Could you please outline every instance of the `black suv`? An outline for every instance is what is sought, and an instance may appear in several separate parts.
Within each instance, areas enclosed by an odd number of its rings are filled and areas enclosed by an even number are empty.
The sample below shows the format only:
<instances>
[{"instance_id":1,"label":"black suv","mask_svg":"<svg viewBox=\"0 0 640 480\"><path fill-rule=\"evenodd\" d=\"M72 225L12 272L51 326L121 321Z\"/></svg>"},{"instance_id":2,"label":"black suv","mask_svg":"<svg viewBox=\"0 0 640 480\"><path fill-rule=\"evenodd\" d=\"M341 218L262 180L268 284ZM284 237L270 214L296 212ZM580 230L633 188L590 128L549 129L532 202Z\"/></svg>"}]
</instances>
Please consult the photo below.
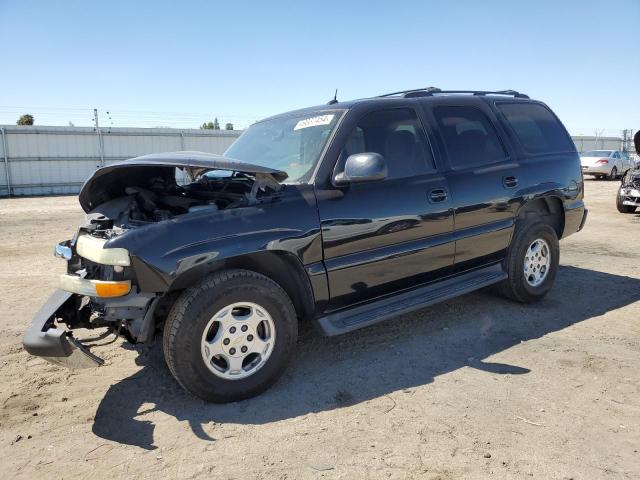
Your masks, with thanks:
<instances>
[{"instance_id":1,"label":"black suv","mask_svg":"<svg viewBox=\"0 0 640 480\"><path fill-rule=\"evenodd\" d=\"M375 98L329 104L279 115L251 125L223 156L194 152L151 154L98 169L84 185L78 199L88 218L73 238L56 246L55 255L67 260L67 273L61 276L60 287L36 315L23 340L27 352L67 366L99 365L104 362L73 336L73 329L105 327L133 342L149 342L162 330L165 361L182 387L207 401L224 402L250 397L268 388L282 373L294 350L299 321L310 321L325 335L341 334L496 283L498 291L519 302L540 300L552 287L560 259L558 240L580 230L586 220L580 159L564 126L546 105L517 92L446 91L430 88L392 93Z\"/></svg>"}]
</instances>

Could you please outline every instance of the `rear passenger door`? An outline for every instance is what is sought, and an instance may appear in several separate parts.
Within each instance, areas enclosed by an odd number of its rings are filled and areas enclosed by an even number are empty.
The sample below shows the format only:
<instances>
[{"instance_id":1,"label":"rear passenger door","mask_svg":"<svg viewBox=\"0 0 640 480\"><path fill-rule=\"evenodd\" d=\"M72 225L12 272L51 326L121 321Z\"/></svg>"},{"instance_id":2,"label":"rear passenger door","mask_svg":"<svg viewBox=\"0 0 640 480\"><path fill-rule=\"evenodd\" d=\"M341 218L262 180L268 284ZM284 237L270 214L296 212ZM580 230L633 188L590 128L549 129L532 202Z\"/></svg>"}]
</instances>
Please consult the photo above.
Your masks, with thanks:
<instances>
[{"instance_id":1,"label":"rear passenger door","mask_svg":"<svg viewBox=\"0 0 640 480\"><path fill-rule=\"evenodd\" d=\"M502 257L512 234L515 207L511 203L519 188L518 165L511 162L504 139L499 134L499 125L491 108L480 99L466 99L459 101L454 99L426 104L429 110L449 165L448 178L454 212L455 264L481 264Z\"/></svg>"}]
</instances>

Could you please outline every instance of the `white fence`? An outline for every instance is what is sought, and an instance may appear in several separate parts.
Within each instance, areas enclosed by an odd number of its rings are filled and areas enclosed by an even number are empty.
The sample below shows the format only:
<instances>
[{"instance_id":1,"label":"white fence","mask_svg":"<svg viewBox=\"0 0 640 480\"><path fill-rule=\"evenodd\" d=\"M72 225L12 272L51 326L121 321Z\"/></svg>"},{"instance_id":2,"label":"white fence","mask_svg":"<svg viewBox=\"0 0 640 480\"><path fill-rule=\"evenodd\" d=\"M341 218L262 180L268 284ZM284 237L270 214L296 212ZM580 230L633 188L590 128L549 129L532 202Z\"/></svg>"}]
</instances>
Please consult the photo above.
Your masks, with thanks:
<instances>
[{"instance_id":1,"label":"white fence","mask_svg":"<svg viewBox=\"0 0 640 480\"><path fill-rule=\"evenodd\" d=\"M118 161L150 153L185 150L195 150L219 154L223 153L241 133L240 131L212 130L194 130L127 128L95 129L88 127L0 126L0 196L17 195L76 194L86 179L96 168Z\"/></svg>"},{"instance_id":2,"label":"white fence","mask_svg":"<svg viewBox=\"0 0 640 480\"><path fill-rule=\"evenodd\" d=\"M583 152L591 150L622 150L622 145L623 141L621 137L607 137L585 136L571 136L578 152Z\"/></svg>"}]
</instances>

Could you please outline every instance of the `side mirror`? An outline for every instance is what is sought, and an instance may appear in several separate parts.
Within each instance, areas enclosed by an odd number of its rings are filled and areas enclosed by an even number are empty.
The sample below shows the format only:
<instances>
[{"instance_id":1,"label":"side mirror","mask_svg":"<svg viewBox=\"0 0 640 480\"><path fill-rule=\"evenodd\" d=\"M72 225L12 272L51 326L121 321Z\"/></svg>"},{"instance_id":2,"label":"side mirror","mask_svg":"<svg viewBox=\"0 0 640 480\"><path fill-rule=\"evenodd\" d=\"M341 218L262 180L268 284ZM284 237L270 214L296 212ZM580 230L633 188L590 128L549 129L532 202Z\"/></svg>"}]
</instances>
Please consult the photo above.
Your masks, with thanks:
<instances>
[{"instance_id":1,"label":"side mirror","mask_svg":"<svg viewBox=\"0 0 640 480\"><path fill-rule=\"evenodd\" d=\"M387 177L388 173L386 165L383 156L377 153L369 152L354 154L349 156L345 163L344 171L338 174L334 178L335 185L344 185L354 183L360 183L383 180Z\"/></svg>"}]
</instances>

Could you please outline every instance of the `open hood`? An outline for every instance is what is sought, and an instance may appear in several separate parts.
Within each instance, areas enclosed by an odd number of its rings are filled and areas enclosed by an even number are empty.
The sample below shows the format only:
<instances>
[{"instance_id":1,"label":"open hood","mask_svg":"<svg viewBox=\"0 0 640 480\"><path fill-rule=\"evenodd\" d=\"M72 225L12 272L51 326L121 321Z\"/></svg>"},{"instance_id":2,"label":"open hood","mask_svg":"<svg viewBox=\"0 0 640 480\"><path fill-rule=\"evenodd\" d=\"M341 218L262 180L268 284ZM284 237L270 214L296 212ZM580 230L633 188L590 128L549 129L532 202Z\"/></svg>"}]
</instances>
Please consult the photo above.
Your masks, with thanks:
<instances>
[{"instance_id":1,"label":"open hood","mask_svg":"<svg viewBox=\"0 0 640 480\"><path fill-rule=\"evenodd\" d=\"M160 179L167 182L175 182L175 168L183 168L192 179L206 171L217 170L224 170L241 172L253 175L258 179L280 182L287 178L286 172L244 162L219 155L194 151L179 151L173 152L150 154L115 163L96 170L85 182L79 194L79 202L85 212L89 212L99 205L112 199L125 195L125 188L147 183L154 180Z\"/></svg>"}]
</instances>

